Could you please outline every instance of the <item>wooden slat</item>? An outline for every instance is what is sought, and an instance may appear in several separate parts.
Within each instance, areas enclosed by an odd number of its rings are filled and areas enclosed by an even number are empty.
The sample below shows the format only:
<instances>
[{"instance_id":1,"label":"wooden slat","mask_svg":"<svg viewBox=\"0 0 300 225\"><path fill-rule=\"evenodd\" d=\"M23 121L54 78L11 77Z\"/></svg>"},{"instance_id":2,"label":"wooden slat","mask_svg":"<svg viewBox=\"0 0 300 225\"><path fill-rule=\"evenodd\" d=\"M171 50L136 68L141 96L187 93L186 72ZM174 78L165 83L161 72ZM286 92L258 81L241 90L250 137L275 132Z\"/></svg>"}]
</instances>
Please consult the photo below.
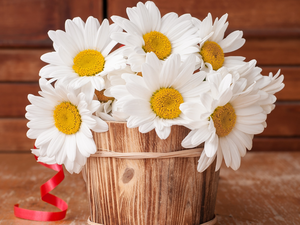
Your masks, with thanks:
<instances>
[{"instance_id":1,"label":"wooden slat","mask_svg":"<svg viewBox=\"0 0 300 225\"><path fill-rule=\"evenodd\" d=\"M28 130L26 124L28 120L20 118L16 119L6 119L0 118L0 151L28 151L32 148L34 144L34 140L33 140L27 138L26 133Z\"/></svg>"},{"instance_id":2,"label":"wooden slat","mask_svg":"<svg viewBox=\"0 0 300 225\"><path fill-rule=\"evenodd\" d=\"M299 18L300 5L298 0L288 0L284 1L264 0L266 1L254 0L250 1L244 0L239 1L233 0L204 0L200 1L194 0L182 1L178 0L170 2L169 0L154 0L155 4L159 7L162 15L163 15L169 12L175 12L179 14L189 13L193 16L202 20L211 11L213 18L220 17L225 13L229 13L229 29L234 30L238 29L247 30L246 35L255 36L259 35L268 36L281 36L285 34L292 34L299 37L300 33L299 24L300 26L300 16ZM136 6L138 0L128 0L124 1L120 0L110 0L108 3L108 16L115 15L119 15L123 17L127 17L126 12L126 7L131 7ZM282 31L277 32L278 28Z\"/></svg>"},{"instance_id":3,"label":"wooden slat","mask_svg":"<svg viewBox=\"0 0 300 225\"><path fill-rule=\"evenodd\" d=\"M300 36L300 29L296 28L276 28L278 29L272 28L256 28L250 29L240 28L234 29L229 26L230 27L226 30L225 35L226 36L232 32L236 30L242 30L243 32L243 37L247 39L250 38L282 38L280 39L287 38L299 38Z\"/></svg>"},{"instance_id":4,"label":"wooden slat","mask_svg":"<svg viewBox=\"0 0 300 225\"><path fill-rule=\"evenodd\" d=\"M246 57L246 61L249 61L255 58L260 66L283 65L300 65L300 59L299 55L300 51L300 38L291 38L279 39L281 38L274 39L276 38L256 39L250 38L245 40L247 41L244 46L238 50L231 53L224 54L227 56L231 55L238 56L242 56Z\"/></svg>"},{"instance_id":5,"label":"wooden slat","mask_svg":"<svg viewBox=\"0 0 300 225\"><path fill-rule=\"evenodd\" d=\"M51 44L47 36L47 31L56 27L59 27L60 21L60 11L59 7L58 0L53 1L41 0L43 1L37 0L22 1L16 0L2 0L0 3L0 13L1 17L0 28L1 32L0 37L0 46L16 46L24 45L28 46L37 45L41 45L43 46Z\"/></svg>"},{"instance_id":6,"label":"wooden slat","mask_svg":"<svg viewBox=\"0 0 300 225\"><path fill-rule=\"evenodd\" d=\"M106 0L83 0L85 1L79 0L73 0L71 1L63 1L65 12L65 18L63 18L63 26L64 24L66 19L71 19L75 17L79 17L83 20L86 21L86 19L90 16L92 16L96 18L101 22L102 22L103 16L103 2Z\"/></svg>"},{"instance_id":7,"label":"wooden slat","mask_svg":"<svg viewBox=\"0 0 300 225\"><path fill-rule=\"evenodd\" d=\"M39 77L39 70L47 63L41 62L40 58L44 53L54 51L51 49L6 49L4 50L0 50L0 60L1 64L0 69L0 81L4 82L19 81L23 81L27 82L38 81Z\"/></svg>"},{"instance_id":8,"label":"wooden slat","mask_svg":"<svg viewBox=\"0 0 300 225\"><path fill-rule=\"evenodd\" d=\"M299 122L300 120L300 104L298 103L284 103L278 102L274 110L268 115L267 122L267 127L262 134L258 135L261 136L282 136L287 137L300 136Z\"/></svg>"},{"instance_id":9,"label":"wooden slat","mask_svg":"<svg viewBox=\"0 0 300 225\"><path fill-rule=\"evenodd\" d=\"M25 109L26 105L30 104L30 103L27 98L28 94L32 94L37 95L39 94L37 93L40 89L38 83L31 83L27 84L17 83L18 84L12 83L13 84L7 83L0 83L0 91L1 95L0 102L1 107L0 110L0 117L24 117L25 113Z\"/></svg>"},{"instance_id":10,"label":"wooden slat","mask_svg":"<svg viewBox=\"0 0 300 225\"><path fill-rule=\"evenodd\" d=\"M255 137L253 140L253 146L252 151L300 151L300 137L288 137L284 138L280 137Z\"/></svg>"},{"instance_id":11,"label":"wooden slat","mask_svg":"<svg viewBox=\"0 0 300 225\"><path fill-rule=\"evenodd\" d=\"M65 20L76 16L80 16L85 20L90 14L96 17L102 19L102 1L94 0L81 1L79 0L70 1L50 0L29 0L25 1L17 0L2 0L0 3L0 47L17 46L44 46L51 47L52 43L47 34L48 30L64 29L64 24Z\"/></svg>"}]
</instances>

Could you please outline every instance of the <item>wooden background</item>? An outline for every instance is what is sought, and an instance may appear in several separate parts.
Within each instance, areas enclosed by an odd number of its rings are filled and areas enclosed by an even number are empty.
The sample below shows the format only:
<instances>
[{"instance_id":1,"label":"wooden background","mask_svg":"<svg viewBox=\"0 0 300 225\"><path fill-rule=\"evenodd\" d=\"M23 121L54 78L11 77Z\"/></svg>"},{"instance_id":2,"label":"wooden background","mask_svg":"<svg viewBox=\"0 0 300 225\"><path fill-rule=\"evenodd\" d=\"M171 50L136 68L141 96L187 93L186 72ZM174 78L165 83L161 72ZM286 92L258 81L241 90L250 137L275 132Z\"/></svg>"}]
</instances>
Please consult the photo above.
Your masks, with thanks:
<instances>
[{"instance_id":1,"label":"wooden background","mask_svg":"<svg viewBox=\"0 0 300 225\"><path fill-rule=\"evenodd\" d=\"M183 1L179 0L158 0L154 1L160 9L162 15L172 11L180 14L189 13L202 20L210 11L214 17L220 17L225 13L229 13L229 28L227 34L235 29L243 30L246 44L233 54L245 56L247 61L254 59L258 60L258 65L263 68L263 74L267 75L271 70L274 74L280 68L285 77L286 86L277 96L278 100L276 108L267 118L268 127L263 133L255 137L253 151L284 151L289 150L296 151L300 150L300 42L300 0L266 0L262 1L258 0L187 0ZM41 55L52 50L52 43L47 34L48 30L64 29L64 20L78 16L85 20L90 15L100 19L114 15L126 17L125 8L135 6L137 2L136 0L35 0L0 0L0 152L28 152L33 145L34 141L27 138L26 133L28 129L26 125L27 121L24 117L26 104L28 106L27 94L37 95L38 87L38 72L45 64L39 59Z\"/></svg>"}]
</instances>

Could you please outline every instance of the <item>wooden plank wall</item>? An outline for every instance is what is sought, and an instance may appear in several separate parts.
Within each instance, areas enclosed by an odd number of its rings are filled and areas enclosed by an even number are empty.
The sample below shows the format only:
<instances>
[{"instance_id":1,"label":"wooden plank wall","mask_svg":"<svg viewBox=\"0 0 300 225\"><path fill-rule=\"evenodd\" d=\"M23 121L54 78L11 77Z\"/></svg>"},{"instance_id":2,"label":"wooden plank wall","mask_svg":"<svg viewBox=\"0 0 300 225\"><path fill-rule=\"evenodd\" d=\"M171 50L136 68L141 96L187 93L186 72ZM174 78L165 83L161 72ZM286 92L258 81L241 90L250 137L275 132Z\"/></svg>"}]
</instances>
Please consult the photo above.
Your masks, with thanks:
<instances>
[{"instance_id":1,"label":"wooden plank wall","mask_svg":"<svg viewBox=\"0 0 300 225\"><path fill-rule=\"evenodd\" d=\"M229 13L229 28L227 34L234 30L243 30L246 44L233 54L245 56L247 61L254 59L258 60L258 65L263 68L263 74L266 75L270 72L276 73L279 68L285 76L286 87L277 95L278 100L276 108L268 117L268 126L266 130L255 138L253 150L265 151L300 150L300 38L300 0L262 0L204 0L200 1L194 0L154 0L163 15L171 11L181 14L189 13L200 19L204 19L208 12L212 13L213 18L220 17L225 13ZM39 89L37 82L39 69L44 65L39 59L42 54L51 50L51 42L47 36L47 31L51 29L63 29L65 19L80 16L85 20L90 14L100 19L105 15L109 16L116 15L126 17L125 9L136 5L137 0L88 0L84 1L76 0L61 1L57 0L0 0L0 117L0 151L27 151L33 146L33 141L26 138L26 119L24 119L25 107L28 103L27 97L28 93L36 94Z\"/></svg>"}]
</instances>

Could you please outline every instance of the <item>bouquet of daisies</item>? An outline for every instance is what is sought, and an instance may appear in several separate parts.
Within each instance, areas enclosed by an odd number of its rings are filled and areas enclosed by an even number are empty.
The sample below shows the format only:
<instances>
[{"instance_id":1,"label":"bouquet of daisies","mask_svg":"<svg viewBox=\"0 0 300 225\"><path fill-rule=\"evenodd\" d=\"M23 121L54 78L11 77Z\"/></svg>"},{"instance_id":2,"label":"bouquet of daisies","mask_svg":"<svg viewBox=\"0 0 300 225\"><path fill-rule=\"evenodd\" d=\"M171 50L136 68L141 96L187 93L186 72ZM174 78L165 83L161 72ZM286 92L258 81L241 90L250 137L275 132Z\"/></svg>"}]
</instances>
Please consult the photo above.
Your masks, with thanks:
<instances>
[{"instance_id":1,"label":"bouquet of daisies","mask_svg":"<svg viewBox=\"0 0 300 225\"><path fill-rule=\"evenodd\" d=\"M105 132L109 129L106 121L124 121L130 129L138 127L141 133L146 133L154 129L159 138L166 139L170 134L172 125L183 125L191 130L181 143L184 148L193 148L204 143L204 149L199 160L198 171L202 173L216 158L217 162L216 171L220 168L223 158L227 166L235 170L239 168L241 159L252 146L252 140L254 135L262 132L266 126L267 115L274 109L275 93L284 88L283 77L278 70L277 75L262 76L262 68L256 67L256 60L246 62L244 57L223 55L241 48L245 42L242 31L235 31L223 38L228 25L226 14L213 22L211 13L202 21L187 14L180 16L172 12L161 17L160 11L153 2L148 1L144 4L139 2L136 7L127 8L128 19L117 16L112 16L113 25L105 19L101 22L90 16L85 23L79 17L65 22L65 31L49 31L48 35L53 42L54 51L43 55L41 59L48 64L40 70L40 96L28 95L31 104L26 107L29 131L26 133L29 138L36 139L33 154L37 155L39 161L50 164L63 164L70 173L79 173L90 155L96 153L96 147L91 130L95 132Z\"/></svg>"}]
</instances>

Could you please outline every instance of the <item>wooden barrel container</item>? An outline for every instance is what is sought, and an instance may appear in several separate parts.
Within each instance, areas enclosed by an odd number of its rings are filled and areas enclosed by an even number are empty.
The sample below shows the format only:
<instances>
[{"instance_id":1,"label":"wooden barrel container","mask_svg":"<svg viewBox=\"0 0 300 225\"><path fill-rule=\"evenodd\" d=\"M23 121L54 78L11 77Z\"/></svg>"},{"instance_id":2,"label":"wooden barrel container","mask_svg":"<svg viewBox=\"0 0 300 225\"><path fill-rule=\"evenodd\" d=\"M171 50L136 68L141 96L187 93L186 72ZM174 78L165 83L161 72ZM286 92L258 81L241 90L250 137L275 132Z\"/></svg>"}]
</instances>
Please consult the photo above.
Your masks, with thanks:
<instances>
[{"instance_id":1,"label":"wooden barrel container","mask_svg":"<svg viewBox=\"0 0 300 225\"><path fill-rule=\"evenodd\" d=\"M196 172L199 157L187 158L149 159L129 159L94 157L88 158L85 168L87 191L90 204L90 221L101 224L108 225L198 225L214 219L214 214L219 175L219 172L215 172L215 162L203 173ZM109 131L104 133L94 133L94 138L98 149L116 152L170 152L182 150L181 143L184 137L188 134L189 130L181 126L172 126L170 136L165 140L161 140L156 134L154 130L145 134L140 133L137 128L133 129L127 128L126 123L114 122L109 122Z\"/></svg>"}]
</instances>

